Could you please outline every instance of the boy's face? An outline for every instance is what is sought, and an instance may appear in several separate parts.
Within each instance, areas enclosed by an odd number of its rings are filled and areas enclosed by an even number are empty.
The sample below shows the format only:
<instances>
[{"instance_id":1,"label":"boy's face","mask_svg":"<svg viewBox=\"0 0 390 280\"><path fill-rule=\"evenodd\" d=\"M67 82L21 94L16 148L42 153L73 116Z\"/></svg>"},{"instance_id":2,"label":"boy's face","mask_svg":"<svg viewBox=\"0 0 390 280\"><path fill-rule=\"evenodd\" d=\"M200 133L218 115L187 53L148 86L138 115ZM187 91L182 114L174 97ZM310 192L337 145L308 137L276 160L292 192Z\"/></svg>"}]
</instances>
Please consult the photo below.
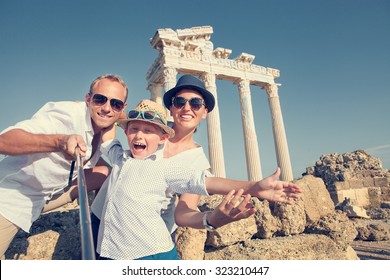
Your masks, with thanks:
<instances>
[{"instance_id":1,"label":"boy's face","mask_svg":"<svg viewBox=\"0 0 390 280\"><path fill-rule=\"evenodd\" d=\"M161 128L156 125L142 121L132 120L128 125L126 131L127 139L130 150L134 158L139 159L143 159L149 156L157 151L159 145L164 143L168 136Z\"/></svg>"}]
</instances>

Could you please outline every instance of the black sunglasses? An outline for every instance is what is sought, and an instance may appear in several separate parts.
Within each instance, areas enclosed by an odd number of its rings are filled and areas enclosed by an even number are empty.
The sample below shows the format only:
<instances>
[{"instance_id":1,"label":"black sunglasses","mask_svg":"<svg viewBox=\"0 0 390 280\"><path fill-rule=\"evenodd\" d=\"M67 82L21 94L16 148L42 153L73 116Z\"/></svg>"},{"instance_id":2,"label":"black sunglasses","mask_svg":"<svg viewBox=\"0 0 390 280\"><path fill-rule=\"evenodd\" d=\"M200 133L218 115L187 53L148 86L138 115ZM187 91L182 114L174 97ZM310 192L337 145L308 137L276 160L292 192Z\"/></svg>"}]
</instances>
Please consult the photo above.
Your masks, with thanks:
<instances>
[{"instance_id":1,"label":"black sunglasses","mask_svg":"<svg viewBox=\"0 0 390 280\"><path fill-rule=\"evenodd\" d=\"M172 98L172 102L173 106L177 108L177 109L181 109L187 102L188 101L191 107L191 109L196 111L200 109L203 105L205 106L204 100L200 98L195 97L190 99L187 99L183 97L177 96L179 97L174 97Z\"/></svg>"},{"instance_id":2,"label":"black sunglasses","mask_svg":"<svg viewBox=\"0 0 390 280\"><path fill-rule=\"evenodd\" d=\"M129 110L128 117L130 119L138 119L141 117L142 119L152 121L161 123L165 125L167 125L166 121L165 120L158 112L149 110L150 111L145 111L131 110L130 112Z\"/></svg>"},{"instance_id":3,"label":"black sunglasses","mask_svg":"<svg viewBox=\"0 0 390 280\"><path fill-rule=\"evenodd\" d=\"M92 98L92 101L94 105L100 106L105 105L108 100L110 101L110 105L113 110L118 112L122 110L124 107L124 102L118 99L110 99L107 97L101 94L97 93L94 94L90 92L89 94Z\"/></svg>"}]
</instances>

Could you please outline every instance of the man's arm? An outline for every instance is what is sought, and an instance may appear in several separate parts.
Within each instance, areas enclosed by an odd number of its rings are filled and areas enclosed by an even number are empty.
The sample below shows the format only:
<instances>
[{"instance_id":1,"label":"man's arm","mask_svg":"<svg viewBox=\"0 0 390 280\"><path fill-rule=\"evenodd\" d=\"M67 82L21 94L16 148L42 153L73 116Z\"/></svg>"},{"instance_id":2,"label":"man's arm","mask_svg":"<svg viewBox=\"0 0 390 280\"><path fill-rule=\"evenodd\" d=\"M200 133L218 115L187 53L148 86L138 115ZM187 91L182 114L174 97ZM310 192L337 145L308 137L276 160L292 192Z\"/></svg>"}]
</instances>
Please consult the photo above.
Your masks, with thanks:
<instances>
[{"instance_id":1,"label":"man's arm","mask_svg":"<svg viewBox=\"0 0 390 280\"><path fill-rule=\"evenodd\" d=\"M75 157L75 150L77 146L80 148L80 155L85 157L86 147L85 142L81 136L75 134L71 135L59 134L33 134L21 129L12 129L0 135L0 153L13 156L18 155L23 155L35 153L56 152L62 152L66 158L71 159Z\"/></svg>"}]
</instances>

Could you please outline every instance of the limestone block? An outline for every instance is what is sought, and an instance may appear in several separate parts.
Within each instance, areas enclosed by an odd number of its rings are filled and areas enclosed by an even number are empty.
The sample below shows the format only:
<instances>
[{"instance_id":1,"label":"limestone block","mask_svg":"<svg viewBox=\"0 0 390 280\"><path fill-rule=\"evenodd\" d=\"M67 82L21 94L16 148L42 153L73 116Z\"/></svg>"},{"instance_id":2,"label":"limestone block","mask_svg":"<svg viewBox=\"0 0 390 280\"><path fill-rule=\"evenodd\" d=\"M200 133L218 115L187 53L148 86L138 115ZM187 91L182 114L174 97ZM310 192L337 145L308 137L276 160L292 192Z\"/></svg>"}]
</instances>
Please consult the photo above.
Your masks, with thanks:
<instances>
[{"instance_id":1,"label":"limestone block","mask_svg":"<svg viewBox=\"0 0 390 280\"><path fill-rule=\"evenodd\" d=\"M381 193L382 195L381 188L379 187L370 187L369 189L368 187L368 192L370 204L369 207L380 207L381 201Z\"/></svg>"},{"instance_id":2,"label":"limestone block","mask_svg":"<svg viewBox=\"0 0 390 280\"><path fill-rule=\"evenodd\" d=\"M306 222L309 224L318 220L322 217L328 215L334 211L334 205L329 193L327 190L323 180L319 178L309 175L295 181L303 190L303 192L301 196L303 201L306 215Z\"/></svg>"},{"instance_id":3,"label":"limestone block","mask_svg":"<svg viewBox=\"0 0 390 280\"><path fill-rule=\"evenodd\" d=\"M335 181L334 186L335 187L331 188L328 189L338 191L341 190L350 189L351 187L349 183L349 181L344 181L342 182L336 182Z\"/></svg>"},{"instance_id":4,"label":"limestone block","mask_svg":"<svg viewBox=\"0 0 390 280\"><path fill-rule=\"evenodd\" d=\"M6 259L41 259L64 260L70 260L81 259L80 227L79 222L79 213L77 209L66 211L56 211L43 214L38 220L33 223L30 233L27 233L21 230L17 234L11 243L6 253ZM70 206L64 207L61 210Z\"/></svg>"},{"instance_id":5,"label":"limestone block","mask_svg":"<svg viewBox=\"0 0 390 280\"><path fill-rule=\"evenodd\" d=\"M301 199L291 205L279 203L275 203L274 208L274 215L277 216L280 221L280 227L278 231L278 235L282 235L286 236L293 235L301 233L305 230L306 222L306 218L303 200Z\"/></svg>"},{"instance_id":6,"label":"limestone block","mask_svg":"<svg viewBox=\"0 0 390 280\"><path fill-rule=\"evenodd\" d=\"M185 260L204 260L204 249L206 238L206 229L197 229L186 227L179 227L176 232L175 238L176 244L176 248L178 252L180 259Z\"/></svg>"},{"instance_id":7,"label":"limestone block","mask_svg":"<svg viewBox=\"0 0 390 280\"><path fill-rule=\"evenodd\" d=\"M309 235L305 234L301 234L288 237L278 237L270 239L255 239L249 240L243 243L239 243L223 248L206 250L205 259L208 260L357 260L359 259L355 251L350 246L342 247L330 238L324 235L313 234Z\"/></svg>"},{"instance_id":8,"label":"limestone block","mask_svg":"<svg viewBox=\"0 0 390 280\"><path fill-rule=\"evenodd\" d=\"M337 205L342 202L346 198L350 198L353 205L355 205L363 207L367 207L370 205L370 201L367 188L362 188L358 189L340 190L339 191L333 192L330 193L333 201L335 205Z\"/></svg>"},{"instance_id":9,"label":"limestone block","mask_svg":"<svg viewBox=\"0 0 390 280\"><path fill-rule=\"evenodd\" d=\"M356 237L357 233L355 226L352 221L348 218L346 214L338 210L333 213L323 217L318 221L317 221L306 228L305 233L318 234L322 234L328 236L338 243L344 249L348 247Z\"/></svg>"},{"instance_id":10,"label":"limestone block","mask_svg":"<svg viewBox=\"0 0 390 280\"><path fill-rule=\"evenodd\" d=\"M343 212L345 212L346 213L348 217L353 218L363 218L368 219L370 218L367 214L366 210L364 208L354 205L349 205L345 207L344 206Z\"/></svg>"},{"instance_id":11,"label":"limestone block","mask_svg":"<svg viewBox=\"0 0 390 280\"><path fill-rule=\"evenodd\" d=\"M390 221L390 209L384 208L371 208L367 209L367 214L374 220L385 220Z\"/></svg>"},{"instance_id":12,"label":"limestone block","mask_svg":"<svg viewBox=\"0 0 390 280\"><path fill-rule=\"evenodd\" d=\"M379 241L390 240L390 224L388 223L384 223L377 220L367 220L355 219L354 222L356 228L358 232L358 234L356 238L357 240L370 241Z\"/></svg>"},{"instance_id":13,"label":"limestone block","mask_svg":"<svg viewBox=\"0 0 390 280\"><path fill-rule=\"evenodd\" d=\"M221 247L226 246L250 239L253 235L257 233L257 228L255 219L253 216L246 219L243 219L226 225L222 227L218 228L216 232L208 232L207 236L206 245L214 247Z\"/></svg>"},{"instance_id":14,"label":"limestone block","mask_svg":"<svg viewBox=\"0 0 390 280\"><path fill-rule=\"evenodd\" d=\"M369 187L373 187L375 183L374 182L374 178L370 177L364 177L366 178L362 179L363 186L368 188Z\"/></svg>"},{"instance_id":15,"label":"limestone block","mask_svg":"<svg viewBox=\"0 0 390 280\"><path fill-rule=\"evenodd\" d=\"M381 201L390 201L390 187L384 187L382 188L381 189Z\"/></svg>"},{"instance_id":16,"label":"limestone block","mask_svg":"<svg viewBox=\"0 0 390 280\"><path fill-rule=\"evenodd\" d=\"M388 183L388 179L385 177L375 177L373 178L374 182L374 186L379 187L385 187L389 186Z\"/></svg>"},{"instance_id":17,"label":"limestone block","mask_svg":"<svg viewBox=\"0 0 390 280\"><path fill-rule=\"evenodd\" d=\"M51 260L55 251L55 248L60 235L59 233L51 230L35 235L31 236L27 239L29 244L26 254L19 255L18 259L31 260L37 259L42 260Z\"/></svg>"},{"instance_id":18,"label":"limestone block","mask_svg":"<svg viewBox=\"0 0 390 280\"><path fill-rule=\"evenodd\" d=\"M258 199L254 198L253 197L252 202L252 203L257 210L257 211L254 215L257 227L257 232L255 235L255 237L267 239L267 238L271 238L274 234L276 232L277 232L280 227L280 220L273 216L270 209L268 201L259 201Z\"/></svg>"},{"instance_id":19,"label":"limestone block","mask_svg":"<svg viewBox=\"0 0 390 280\"><path fill-rule=\"evenodd\" d=\"M364 179L360 179L352 178L354 179L350 179L349 182L350 188L354 189L358 189L366 187L364 183L363 184Z\"/></svg>"}]
</instances>

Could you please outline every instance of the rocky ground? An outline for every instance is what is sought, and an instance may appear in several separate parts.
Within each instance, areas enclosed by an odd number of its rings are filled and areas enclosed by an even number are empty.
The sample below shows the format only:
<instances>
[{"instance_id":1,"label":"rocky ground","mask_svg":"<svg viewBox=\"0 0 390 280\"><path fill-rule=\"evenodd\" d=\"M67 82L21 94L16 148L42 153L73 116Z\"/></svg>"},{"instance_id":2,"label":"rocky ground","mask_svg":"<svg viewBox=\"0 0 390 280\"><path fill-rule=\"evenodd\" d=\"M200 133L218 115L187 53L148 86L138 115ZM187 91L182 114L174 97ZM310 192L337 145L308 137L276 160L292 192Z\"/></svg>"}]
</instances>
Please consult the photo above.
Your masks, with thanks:
<instances>
[{"instance_id":1,"label":"rocky ground","mask_svg":"<svg viewBox=\"0 0 390 280\"><path fill-rule=\"evenodd\" d=\"M309 167L306 173L295 182L305 191L300 199L292 205L280 205L257 200L251 200L258 211L251 217L222 227L215 233L179 227L176 237L177 250L182 259L195 260L237 260L241 259L288 260L390 260L390 171L381 168L380 162L362 150L341 155L333 154L322 156L314 167ZM81 259L79 215L77 201L43 215L35 221L29 234L20 231L14 239L5 255L6 259L71 260ZM212 196L201 201L199 208L203 211L214 209L223 197ZM339 201L346 196L350 198Z\"/></svg>"},{"instance_id":2,"label":"rocky ground","mask_svg":"<svg viewBox=\"0 0 390 280\"><path fill-rule=\"evenodd\" d=\"M352 246L352 247L356 252L358 256L361 260L390 260L390 241L364 241L358 240L360 241L353 241Z\"/></svg>"},{"instance_id":3,"label":"rocky ground","mask_svg":"<svg viewBox=\"0 0 390 280\"><path fill-rule=\"evenodd\" d=\"M32 233L28 234L20 231L12 243L9 249L6 253L6 259L35 259L42 260L47 259L58 260L71 259L76 260L81 258L79 228L79 215L76 202L56 211L53 211L44 215L34 223ZM264 259L277 253L281 259L290 259L295 253L298 260L300 255L311 256L305 252L316 246L324 246L311 254L318 258L318 252L322 252L325 259L327 255L332 255L332 247L326 246L326 240L322 241L326 236L307 238L306 234L288 237L271 238L267 240L255 239L229 246L222 250L215 250L210 247L206 248L206 254L205 259L219 259L223 256L228 256L232 259L260 258ZM364 230L360 230L361 236L365 241L355 239L351 245L358 257L362 260L390 260L390 232L385 230L389 225L389 218L380 220L356 219L354 223L356 227L364 228L374 223L376 230L366 234ZM258 247L264 248L258 255L253 255ZM376 241L368 241L371 239L387 239L388 240ZM279 253L285 251L285 254Z\"/></svg>"}]
</instances>

